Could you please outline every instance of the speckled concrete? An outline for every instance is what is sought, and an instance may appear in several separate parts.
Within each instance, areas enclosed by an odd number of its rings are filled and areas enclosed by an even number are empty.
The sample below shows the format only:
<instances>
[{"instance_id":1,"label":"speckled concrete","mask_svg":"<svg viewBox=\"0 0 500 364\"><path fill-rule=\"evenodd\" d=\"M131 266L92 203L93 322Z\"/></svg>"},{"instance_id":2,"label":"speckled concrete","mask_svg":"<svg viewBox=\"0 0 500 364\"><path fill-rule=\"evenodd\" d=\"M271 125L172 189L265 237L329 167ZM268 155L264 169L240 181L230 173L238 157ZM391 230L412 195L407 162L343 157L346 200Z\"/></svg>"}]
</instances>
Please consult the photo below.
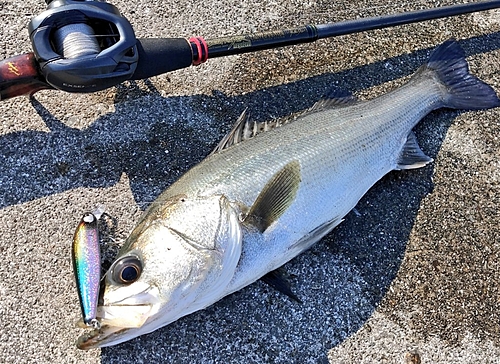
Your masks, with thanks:
<instances>
[{"instance_id":1,"label":"speckled concrete","mask_svg":"<svg viewBox=\"0 0 500 364\"><path fill-rule=\"evenodd\" d=\"M425 61L432 47L453 36L464 47L473 72L500 92L500 14L498 10L318 41L311 44L210 60L204 65L86 95L47 91L38 92L32 100L24 97L0 102L0 359L2 363L377 363L499 363L500 199L500 109L467 113L447 110L432 113L417 127L416 134L424 151L436 160L421 170L392 172L375 185L340 226L320 243L285 266L303 305L293 302L259 282L167 327L124 344L102 350L80 351L73 344L81 331L73 325L80 314L70 260L71 239L82 212L104 203L108 213L102 233L106 264L132 228L143 208L186 170L207 155L246 106L257 121L286 116L309 107L333 84L355 92L361 98L372 98L399 84ZM189 37L196 34L207 38L363 17L434 6L434 2L368 1L314 1L280 0L253 3L226 0L186 1L167 0L147 2L113 2L132 23L138 37ZM45 8L44 1L0 1L0 58L31 51L26 26L30 19Z\"/></svg>"}]
</instances>

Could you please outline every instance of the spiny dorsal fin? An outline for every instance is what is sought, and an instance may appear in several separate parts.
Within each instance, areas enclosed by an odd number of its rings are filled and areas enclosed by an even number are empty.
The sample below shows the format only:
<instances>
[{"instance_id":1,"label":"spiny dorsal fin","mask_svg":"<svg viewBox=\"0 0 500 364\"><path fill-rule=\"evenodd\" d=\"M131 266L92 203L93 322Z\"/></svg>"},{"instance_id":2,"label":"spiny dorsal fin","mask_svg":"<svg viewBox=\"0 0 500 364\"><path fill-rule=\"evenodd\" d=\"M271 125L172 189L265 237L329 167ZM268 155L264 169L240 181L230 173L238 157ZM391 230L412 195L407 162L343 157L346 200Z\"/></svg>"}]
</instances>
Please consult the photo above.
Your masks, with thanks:
<instances>
[{"instance_id":1,"label":"spiny dorsal fin","mask_svg":"<svg viewBox=\"0 0 500 364\"><path fill-rule=\"evenodd\" d=\"M273 129L287 122L281 122L276 120L263 122L258 122L250 120L249 115L246 108L239 117L229 132L219 143L211 153L212 154L217 153L226 148L252 138L259 134Z\"/></svg>"},{"instance_id":2,"label":"spiny dorsal fin","mask_svg":"<svg viewBox=\"0 0 500 364\"><path fill-rule=\"evenodd\" d=\"M246 129L245 126L247 126L249 122L249 119L246 108L239 117L229 132L219 143L211 153L214 154L235 144L241 141L242 130Z\"/></svg>"},{"instance_id":3,"label":"spiny dorsal fin","mask_svg":"<svg viewBox=\"0 0 500 364\"><path fill-rule=\"evenodd\" d=\"M309 113L333 107L344 107L356 102L357 100L352 94L339 88L334 88L317 102L309 109L304 112L294 116L265 122L258 122L250 120L249 115L246 108L239 117L229 132L218 144L210 154L215 154L231 146L252 138L259 134L276 128L294 121L301 117Z\"/></svg>"},{"instance_id":4,"label":"spiny dorsal fin","mask_svg":"<svg viewBox=\"0 0 500 364\"><path fill-rule=\"evenodd\" d=\"M418 142L414 133L412 131L408 134L406 142L399 156L397 163L397 169L413 169L420 168L424 166L433 161L433 159L424 154L420 148Z\"/></svg>"},{"instance_id":5,"label":"spiny dorsal fin","mask_svg":"<svg viewBox=\"0 0 500 364\"><path fill-rule=\"evenodd\" d=\"M245 218L244 222L253 225L262 233L287 210L294 200L301 180L300 171L300 165L298 161L291 161L276 173L267 183L259 195Z\"/></svg>"},{"instance_id":6,"label":"spiny dorsal fin","mask_svg":"<svg viewBox=\"0 0 500 364\"><path fill-rule=\"evenodd\" d=\"M309 111L317 111L322 110L326 108L337 107L343 107L351 105L356 102L357 102L357 98L347 91L336 87L334 87L325 95L318 101L313 105Z\"/></svg>"}]
</instances>

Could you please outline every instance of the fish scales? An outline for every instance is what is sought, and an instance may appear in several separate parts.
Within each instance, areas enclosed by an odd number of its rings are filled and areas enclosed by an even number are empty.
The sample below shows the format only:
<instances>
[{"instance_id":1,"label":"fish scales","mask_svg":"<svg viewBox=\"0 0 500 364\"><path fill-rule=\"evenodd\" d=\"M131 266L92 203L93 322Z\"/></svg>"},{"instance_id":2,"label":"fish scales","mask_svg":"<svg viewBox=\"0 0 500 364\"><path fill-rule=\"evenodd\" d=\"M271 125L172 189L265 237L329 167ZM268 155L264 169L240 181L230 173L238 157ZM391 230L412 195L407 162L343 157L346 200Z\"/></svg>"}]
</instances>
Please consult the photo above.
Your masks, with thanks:
<instances>
[{"instance_id":1,"label":"fish scales","mask_svg":"<svg viewBox=\"0 0 500 364\"><path fill-rule=\"evenodd\" d=\"M181 193L194 196L202 194L206 195L223 194L230 200L240 201L247 205L251 205L270 177L290 161L299 160L301 167L301 182L294 205L280 220L280 224L290 230L288 239L295 240L336 216L344 216L354 207L364 193L385 174L395 168L398 155L411 128L428 112L438 107L441 102L441 91L439 87L432 87L433 79L430 75L424 79L420 78L376 100L361 102L351 106L313 112L300 118L292 123L263 134L214 155L192 169L160 197L160 201ZM263 267L263 271L281 266L290 257L282 253L283 258L268 266ZM275 247L275 255L280 255L281 245L268 242L266 246ZM266 249L261 254L271 254ZM305 220L303 214L309 214Z\"/></svg>"},{"instance_id":2,"label":"fish scales","mask_svg":"<svg viewBox=\"0 0 500 364\"><path fill-rule=\"evenodd\" d=\"M211 156L202 163L191 169L165 192L159 199L166 199L178 193L194 194L203 193L224 193L231 197L242 197L241 185L246 190L254 192L248 194L246 203L250 204L259 192L271 174L292 159L298 159L304 167L303 181L323 176L331 180L331 168L338 171L351 162L352 158L359 158L362 150L361 158L373 166L382 164L381 170L386 172L393 169L399 153L409 131L418 121L430 111L439 107L440 101L439 86L432 90L430 77L425 80L417 80L376 99L357 103L353 106L314 112L304 116L290 124L267 133L260 134L234 148L230 148ZM382 148L387 142L391 143L389 147Z\"/></svg>"},{"instance_id":3,"label":"fish scales","mask_svg":"<svg viewBox=\"0 0 500 364\"><path fill-rule=\"evenodd\" d=\"M234 145L222 143L215 153L190 170L162 194L146 211L106 275L103 302L97 313L102 327L80 337L77 346L83 349L113 345L152 331L190 313L203 308L264 276L302 252L338 225L372 185L391 170L423 167L432 160L420 150L412 129L428 112L441 107L480 109L500 106L500 100L493 89L469 73L463 52L457 43L451 40L438 47L431 56L427 65L419 69L405 85L373 100L359 101L331 94L293 122L253 136ZM236 124L233 130L248 129ZM239 123L247 122L242 116Z\"/></svg>"}]
</instances>

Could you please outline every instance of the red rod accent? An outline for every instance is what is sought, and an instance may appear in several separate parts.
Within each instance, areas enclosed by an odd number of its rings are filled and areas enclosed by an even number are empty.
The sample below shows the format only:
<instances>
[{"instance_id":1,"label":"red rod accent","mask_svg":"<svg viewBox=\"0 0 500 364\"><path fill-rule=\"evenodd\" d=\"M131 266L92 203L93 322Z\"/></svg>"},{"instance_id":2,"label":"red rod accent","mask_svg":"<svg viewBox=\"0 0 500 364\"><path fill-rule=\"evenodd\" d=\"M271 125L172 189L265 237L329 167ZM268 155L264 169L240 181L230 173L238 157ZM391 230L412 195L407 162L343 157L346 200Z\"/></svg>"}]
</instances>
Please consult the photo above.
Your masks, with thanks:
<instances>
[{"instance_id":1,"label":"red rod accent","mask_svg":"<svg viewBox=\"0 0 500 364\"><path fill-rule=\"evenodd\" d=\"M192 37L188 40L192 45L196 47L196 54L193 54L193 65L198 65L205 62L208 58L208 46L204 38L200 37Z\"/></svg>"}]
</instances>

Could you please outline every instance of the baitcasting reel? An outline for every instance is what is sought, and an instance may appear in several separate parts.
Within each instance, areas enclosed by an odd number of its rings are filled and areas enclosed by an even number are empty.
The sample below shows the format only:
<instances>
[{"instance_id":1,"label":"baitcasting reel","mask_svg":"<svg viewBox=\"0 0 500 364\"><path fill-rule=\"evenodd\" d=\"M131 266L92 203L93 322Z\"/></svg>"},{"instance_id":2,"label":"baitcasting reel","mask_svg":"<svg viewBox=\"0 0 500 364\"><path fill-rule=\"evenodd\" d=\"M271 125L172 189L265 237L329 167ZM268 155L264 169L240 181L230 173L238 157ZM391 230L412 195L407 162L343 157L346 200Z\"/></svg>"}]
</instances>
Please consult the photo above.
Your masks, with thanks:
<instances>
[{"instance_id":1,"label":"baitcasting reel","mask_svg":"<svg viewBox=\"0 0 500 364\"><path fill-rule=\"evenodd\" d=\"M38 63L40 71L48 84L57 89L72 92L92 92L102 90L118 84L130 78L136 70L138 59L137 41L131 24L121 15L116 7L106 2L91 0L48 0L48 9L31 20L28 27L31 42L33 47L35 58Z\"/></svg>"}]
</instances>

